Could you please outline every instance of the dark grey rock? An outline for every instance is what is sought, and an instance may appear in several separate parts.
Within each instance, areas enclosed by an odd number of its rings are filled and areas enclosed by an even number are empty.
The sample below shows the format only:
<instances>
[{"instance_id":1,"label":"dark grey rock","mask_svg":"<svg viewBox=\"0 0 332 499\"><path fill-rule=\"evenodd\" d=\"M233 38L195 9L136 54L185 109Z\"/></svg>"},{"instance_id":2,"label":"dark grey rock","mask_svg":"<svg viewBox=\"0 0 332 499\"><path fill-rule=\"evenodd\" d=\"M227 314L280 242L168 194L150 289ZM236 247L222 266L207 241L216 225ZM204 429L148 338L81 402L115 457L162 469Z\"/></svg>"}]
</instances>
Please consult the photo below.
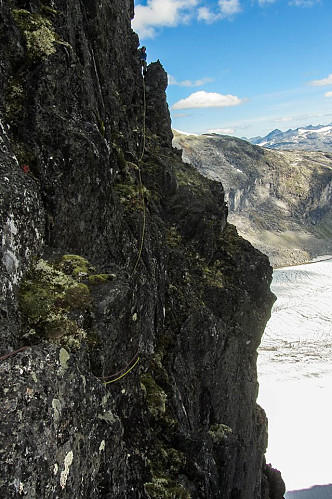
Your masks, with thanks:
<instances>
[{"instance_id":1,"label":"dark grey rock","mask_svg":"<svg viewBox=\"0 0 332 499\"><path fill-rule=\"evenodd\" d=\"M138 38L130 29L133 1L96 2L55 0L44 4L39 1L0 3L1 28L0 103L3 114L0 164L6 184L1 182L2 271L1 388L1 497L40 497L143 498L182 497L265 498L268 482L263 480L267 422L263 411L257 405L256 351L274 300L269 288L272 272L267 258L238 236L235 229L228 222L222 186L199 175L193 167L183 164L178 153L171 147L172 135L165 95L167 77L159 62L150 65L146 77L146 129L144 135L144 86L137 52ZM24 165L30 166L27 174L21 170Z\"/></svg>"}]
</instances>

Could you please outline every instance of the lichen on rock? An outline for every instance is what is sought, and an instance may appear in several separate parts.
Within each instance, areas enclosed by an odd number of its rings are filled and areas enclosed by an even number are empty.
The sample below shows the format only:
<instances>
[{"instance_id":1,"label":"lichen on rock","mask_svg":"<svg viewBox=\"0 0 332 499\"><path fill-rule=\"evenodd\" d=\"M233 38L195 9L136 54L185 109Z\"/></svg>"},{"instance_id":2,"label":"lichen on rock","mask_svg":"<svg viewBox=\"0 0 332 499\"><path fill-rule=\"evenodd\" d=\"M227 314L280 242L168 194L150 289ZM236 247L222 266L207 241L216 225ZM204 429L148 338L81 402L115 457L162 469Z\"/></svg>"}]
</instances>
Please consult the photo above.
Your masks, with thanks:
<instances>
[{"instance_id":1,"label":"lichen on rock","mask_svg":"<svg viewBox=\"0 0 332 499\"><path fill-rule=\"evenodd\" d=\"M22 282L20 289L20 306L25 325L21 335L25 341L39 342L42 338L53 341L67 344L71 347L79 347L81 341L87 338L89 330L86 326L88 317L91 310L91 296L89 286L81 282L81 277L87 275L88 261L76 255L65 255L60 259L52 264L42 259L38 260L30 269Z\"/></svg>"},{"instance_id":2,"label":"lichen on rock","mask_svg":"<svg viewBox=\"0 0 332 499\"><path fill-rule=\"evenodd\" d=\"M41 60L55 53L56 49L55 45L56 41L56 35L50 20L38 14L32 13L23 9L13 9L12 13L17 25L25 37L26 45L29 58L33 61Z\"/></svg>"},{"instance_id":3,"label":"lichen on rock","mask_svg":"<svg viewBox=\"0 0 332 499\"><path fill-rule=\"evenodd\" d=\"M257 413L256 351L274 299L269 289L272 271L267 258L238 236L236 229L228 224L223 186L199 175L190 165L183 165L179 153L171 147L172 135L166 97L167 75L159 61L150 65L143 82L138 54L138 39L131 29L134 0L46 2L0 2L1 28L0 107L8 112L0 121L0 168L1 288L0 307L1 441L0 496L7 499L21 493L28 497L63 498L83 497L127 499L157 497L267 499L265 478L266 418ZM17 109L9 109L18 95ZM64 39L68 45L56 45Z\"/></svg>"}]
</instances>

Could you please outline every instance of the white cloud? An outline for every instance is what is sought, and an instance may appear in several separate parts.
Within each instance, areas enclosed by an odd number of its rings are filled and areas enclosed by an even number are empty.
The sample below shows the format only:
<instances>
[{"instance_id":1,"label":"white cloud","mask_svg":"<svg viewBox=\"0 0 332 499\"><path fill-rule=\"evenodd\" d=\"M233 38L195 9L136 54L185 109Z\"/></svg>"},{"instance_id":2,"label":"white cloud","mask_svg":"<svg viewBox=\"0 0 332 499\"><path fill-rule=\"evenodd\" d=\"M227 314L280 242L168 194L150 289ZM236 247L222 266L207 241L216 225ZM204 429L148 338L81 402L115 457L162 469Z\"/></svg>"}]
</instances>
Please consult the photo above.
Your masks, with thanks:
<instances>
[{"instance_id":1,"label":"white cloud","mask_svg":"<svg viewBox=\"0 0 332 499\"><path fill-rule=\"evenodd\" d=\"M275 122L288 122L293 120L293 118L289 117L281 117L283 118L278 118L273 121Z\"/></svg>"},{"instance_id":2,"label":"white cloud","mask_svg":"<svg viewBox=\"0 0 332 499\"><path fill-rule=\"evenodd\" d=\"M212 78L208 78L206 77L193 81L189 80L177 81L176 78L171 75L168 75L168 84L171 85L186 87L198 87L203 85L206 83L214 81Z\"/></svg>"},{"instance_id":3,"label":"white cloud","mask_svg":"<svg viewBox=\"0 0 332 499\"><path fill-rule=\"evenodd\" d=\"M208 23L212 23L215 19L216 14L213 11L206 7L200 7L198 10L198 16L197 14L198 20L204 21Z\"/></svg>"},{"instance_id":4,"label":"white cloud","mask_svg":"<svg viewBox=\"0 0 332 499\"><path fill-rule=\"evenodd\" d=\"M181 23L187 23L192 17L199 0L148 0L146 5L137 4L135 7L135 16L132 25L133 29L143 38L153 38L156 33L156 28L167 27L174 27Z\"/></svg>"},{"instance_id":5,"label":"white cloud","mask_svg":"<svg viewBox=\"0 0 332 499\"><path fill-rule=\"evenodd\" d=\"M314 86L319 86L332 85L332 74L329 74L327 78L324 78L320 80L314 80L309 83Z\"/></svg>"},{"instance_id":6,"label":"white cloud","mask_svg":"<svg viewBox=\"0 0 332 499\"><path fill-rule=\"evenodd\" d=\"M322 0L293 0L289 2L290 7L291 6L302 7L311 7L318 4Z\"/></svg>"},{"instance_id":7,"label":"white cloud","mask_svg":"<svg viewBox=\"0 0 332 499\"><path fill-rule=\"evenodd\" d=\"M238 105L242 103L243 99L238 98L237 96L229 95L224 95L217 93L209 93L205 91L199 91L192 94L186 98L179 101L172 105L172 109L189 109L198 108L221 107L225 107Z\"/></svg>"},{"instance_id":8,"label":"white cloud","mask_svg":"<svg viewBox=\"0 0 332 499\"><path fill-rule=\"evenodd\" d=\"M175 118L181 118L188 117L191 115L188 113L182 112L184 113L178 112L174 112L176 113L172 113L172 117Z\"/></svg>"},{"instance_id":9,"label":"white cloud","mask_svg":"<svg viewBox=\"0 0 332 499\"><path fill-rule=\"evenodd\" d=\"M325 97L329 97L328 98L332 97L332 91L329 91L325 93Z\"/></svg>"},{"instance_id":10,"label":"white cloud","mask_svg":"<svg viewBox=\"0 0 332 499\"><path fill-rule=\"evenodd\" d=\"M274 0L258 0L258 2L259 6L263 7L263 6L274 3L276 1Z\"/></svg>"},{"instance_id":11,"label":"white cloud","mask_svg":"<svg viewBox=\"0 0 332 499\"><path fill-rule=\"evenodd\" d=\"M238 13L242 10L241 8L240 1L238 0L219 0L219 6L221 13L222 16L225 17L231 16Z\"/></svg>"},{"instance_id":12,"label":"white cloud","mask_svg":"<svg viewBox=\"0 0 332 499\"><path fill-rule=\"evenodd\" d=\"M217 8L213 10L213 9L206 7L200 7L198 10L198 20L201 20L210 23L214 22L218 20L230 17L242 11L240 0L219 0Z\"/></svg>"}]
</instances>

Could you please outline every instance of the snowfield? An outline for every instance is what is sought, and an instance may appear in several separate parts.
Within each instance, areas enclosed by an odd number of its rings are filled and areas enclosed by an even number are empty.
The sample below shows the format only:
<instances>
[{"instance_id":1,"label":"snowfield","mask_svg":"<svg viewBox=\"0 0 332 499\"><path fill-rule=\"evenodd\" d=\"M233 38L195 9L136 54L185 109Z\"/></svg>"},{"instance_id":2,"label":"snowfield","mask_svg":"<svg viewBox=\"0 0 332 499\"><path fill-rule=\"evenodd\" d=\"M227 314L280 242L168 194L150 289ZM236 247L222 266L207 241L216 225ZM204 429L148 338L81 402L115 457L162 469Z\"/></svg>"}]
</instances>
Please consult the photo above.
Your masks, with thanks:
<instances>
[{"instance_id":1,"label":"snowfield","mask_svg":"<svg viewBox=\"0 0 332 499\"><path fill-rule=\"evenodd\" d=\"M326 256L326 260L304 265L279 269L275 270L271 288L277 297L270 320L263 336L258 358L258 372L260 387L258 402L266 411L269 421L269 445L267 455L267 461L280 470L286 483L287 490L297 490L332 483L331 449L332 443L332 258Z\"/></svg>"}]
</instances>

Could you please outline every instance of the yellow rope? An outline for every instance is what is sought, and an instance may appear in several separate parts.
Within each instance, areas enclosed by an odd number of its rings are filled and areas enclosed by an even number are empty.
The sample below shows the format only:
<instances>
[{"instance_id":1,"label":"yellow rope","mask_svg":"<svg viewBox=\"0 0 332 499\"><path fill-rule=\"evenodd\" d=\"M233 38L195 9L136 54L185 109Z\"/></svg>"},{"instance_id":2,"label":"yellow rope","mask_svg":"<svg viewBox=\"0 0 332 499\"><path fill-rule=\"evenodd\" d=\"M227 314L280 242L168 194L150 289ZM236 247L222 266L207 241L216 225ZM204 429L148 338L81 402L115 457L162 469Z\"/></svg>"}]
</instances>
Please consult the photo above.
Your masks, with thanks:
<instances>
[{"instance_id":1,"label":"yellow rope","mask_svg":"<svg viewBox=\"0 0 332 499\"><path fill-rule=\"evenodd\" d=\"M125 376L136 366L140 359L139 357L138 357L135 363L124 373L120 376L113 380L109 381L103 383L105 386L109 384L119 380Z\"/></svg>"},{"instance_id":2,"label":"yellow rope","mask_svg":"<svg viewBox=\"0 0 332 499\"><path fill-rule=\"evenodd\" d=\"M143 140L142 151L138 161L138 168L139 188L142 201L143 209L143 224L142 228L140 245L137 259L134 267L133 272L134 273L140 260L143 248L144 242L145 233L146 225L146 208L144 198L143 186L140 167L139 164L143 159L145 151L146 139L146 96L145 81L143 76L143 136ZM113 383L119 380L125 376L131 371L132 371L139 361L141 359L138 357L135 363L125 372L116 378L112 380L103 383L105 386L109 384Z\"/></svg>"},{"instance_id":3,"label":"yellow rope","mask_svg":"<svg viewBox=\"0 0 332 499\"><path fill-rule=\"evenodd\" d=\"M133 273L135 273L139 262L141 257L144 244L145 233L146 227L146 208L144 198L143 186L140 167L140 163L143 159L145 151L146 139L146 95L145 80L143 76L143 143L141 155L138 161L138 166L139 188L142 202L143 210L143 223L142 228L140 245L137 258L133 269Z\"/></svg>"}]
</instances>

